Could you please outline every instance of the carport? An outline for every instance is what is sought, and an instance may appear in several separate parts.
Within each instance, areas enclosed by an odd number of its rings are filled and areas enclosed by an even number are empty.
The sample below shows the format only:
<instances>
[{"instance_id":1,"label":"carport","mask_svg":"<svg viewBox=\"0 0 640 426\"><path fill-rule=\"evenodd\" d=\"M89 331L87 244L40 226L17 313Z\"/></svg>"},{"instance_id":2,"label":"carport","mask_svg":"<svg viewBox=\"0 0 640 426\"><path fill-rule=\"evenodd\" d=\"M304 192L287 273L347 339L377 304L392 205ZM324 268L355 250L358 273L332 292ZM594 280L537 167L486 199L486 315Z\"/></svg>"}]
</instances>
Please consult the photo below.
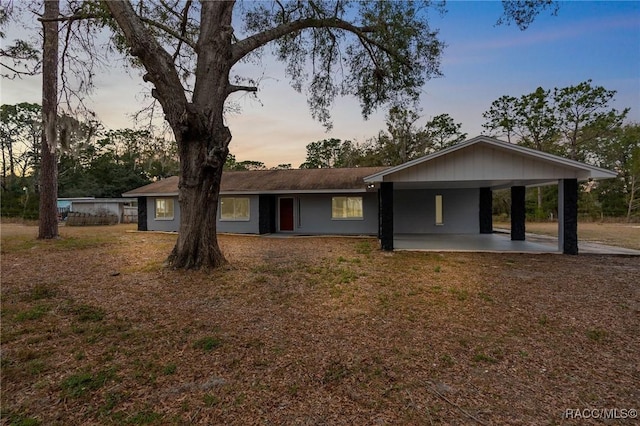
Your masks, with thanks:
<instances>
[{"instance_id":1,"label":"carport","mask_svg":"<svg viewBox=\"0 0 640 426\"><path fill-rule=\"evenodd\" d=\"M377 189L379 200L379 237L383 251L410 245L419 250L421 241L425 248L439 242L445 250L447 245L457 241L456 245L464 247L464 237L468 236L468 245L471 250L483 241L488 245L500 243L498 251L520 251L526 246L525 213L525 191L527 187L558 185L558 251L567 254L578 254L577 215L578 183L615 177L617 173L583 163L484 136L479 136L449 148L366 177L365 181L371 189ZM510 243L506 245L495 238L478 238L479 235L493 235L492 210L493 190L511 189L511 216Z\"/></svg>"}]
</instances>

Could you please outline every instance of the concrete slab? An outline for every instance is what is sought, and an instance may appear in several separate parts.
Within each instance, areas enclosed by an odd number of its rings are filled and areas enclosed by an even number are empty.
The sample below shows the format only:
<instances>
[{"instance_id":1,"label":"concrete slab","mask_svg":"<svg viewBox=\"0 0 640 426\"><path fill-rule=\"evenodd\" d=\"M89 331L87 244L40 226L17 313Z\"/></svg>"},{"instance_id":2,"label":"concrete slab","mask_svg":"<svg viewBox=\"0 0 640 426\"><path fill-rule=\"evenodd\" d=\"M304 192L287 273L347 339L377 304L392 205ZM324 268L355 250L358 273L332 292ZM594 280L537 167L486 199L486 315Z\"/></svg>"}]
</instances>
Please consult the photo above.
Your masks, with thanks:
<instances>
[{"instance_id":1,"label":"concrete slab","mask_svg":"<svg viewBox=\"0 0 640 426\"><path fill-rule=\"evenodd\" d=\"M497 229L493 234L395 234L394 239L394 250L469 252L501 252L524 253L562 253L558 248L558 241L556 237L530 233L526 233L525 241L511 241L508 230ZM640 256L640 250L636 250L589 242L579 241L579 254L604 254ZM275 233L273 234L261 234L262 238L315 238L320 237L325 238L329 237L344 238L375 238L374 236L364 235L314 235L294 233ZM246 236L255 236L253 233ZM231 234L237 236L242 234Z\"/></svg>"},{"instance_id":2,"label":"concrete slab","mask_svg":"<svg viewBox=\"0 0 640 426\"><path fill-rule=\"evenodd\" d=\"M556 237L527 233L525 241L511 241L509 233L494 232L493 234L398 234L394 236L394 249L399 250L475 252L503 252L526 253L562 253L558 248L558 241ZM640 256L640 251L594 243L584 242L579 242L579 254L610 254L635 255Z\"/></svg>"},{"instance_id":3,"label":"concrete slab","mask_svg":"<svg viewBox=\"0 0 640 426\"><path fill-rule=\"evenodd\" d=\"M509 235L493 233L495 234L403 234L394 236L394 249L399 250L444 251L490 252L558 253L557 242L555 246L553 244L536 242L530 240L520 241L511 241Z\"/></svg>"}]
</instances>

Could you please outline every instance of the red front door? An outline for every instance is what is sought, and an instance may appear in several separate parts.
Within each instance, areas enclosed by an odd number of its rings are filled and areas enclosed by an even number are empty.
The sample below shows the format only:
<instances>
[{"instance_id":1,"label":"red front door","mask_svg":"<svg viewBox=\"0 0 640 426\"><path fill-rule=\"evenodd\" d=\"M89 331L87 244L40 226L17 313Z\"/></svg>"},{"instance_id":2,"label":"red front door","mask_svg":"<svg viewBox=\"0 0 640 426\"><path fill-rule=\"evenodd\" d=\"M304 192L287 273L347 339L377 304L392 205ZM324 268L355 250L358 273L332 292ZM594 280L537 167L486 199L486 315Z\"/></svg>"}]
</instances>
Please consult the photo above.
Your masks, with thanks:
<instances>
[{"instance_id":1,"label":"red front door","mask_svg":"<svg viewBox=\"0 0 640 426\"><path fill-rule=\"evenodd\" d=\"M279 198L279 231L294 231L294 202L293 198Z\"/></svg>"}]
</instances>

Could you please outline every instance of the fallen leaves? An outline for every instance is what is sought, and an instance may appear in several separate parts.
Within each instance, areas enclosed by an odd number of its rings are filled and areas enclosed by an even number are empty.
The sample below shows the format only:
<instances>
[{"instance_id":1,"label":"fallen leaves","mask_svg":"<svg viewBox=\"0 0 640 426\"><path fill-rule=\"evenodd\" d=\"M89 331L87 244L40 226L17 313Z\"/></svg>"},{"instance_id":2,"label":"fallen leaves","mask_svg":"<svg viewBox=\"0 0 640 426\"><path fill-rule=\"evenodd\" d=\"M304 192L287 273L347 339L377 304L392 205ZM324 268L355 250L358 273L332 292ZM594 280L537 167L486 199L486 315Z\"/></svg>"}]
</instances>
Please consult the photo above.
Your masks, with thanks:
<instances>
[{"instance_id":1,"label":"fallen leaves","mask_svg":"<svg viewBox=\"0 0 640 426\"><path fill-rule=\"evenodd\" d=\"M32 243L30 234L14 233L6 245L3 226L2 279L2 417L10 422L35 418L43 424L145 424L539 424L560 423L566 408L638 408L640 373L640 287L640 262L633 257L502 254L379 252L375 239L232 236L220 236L220 243L232 267L221 272L173 271L161 267L175 240L175 235L125 232L123 227L63 229L62 242L50 244Z\"/></svg>"}]
</instances>

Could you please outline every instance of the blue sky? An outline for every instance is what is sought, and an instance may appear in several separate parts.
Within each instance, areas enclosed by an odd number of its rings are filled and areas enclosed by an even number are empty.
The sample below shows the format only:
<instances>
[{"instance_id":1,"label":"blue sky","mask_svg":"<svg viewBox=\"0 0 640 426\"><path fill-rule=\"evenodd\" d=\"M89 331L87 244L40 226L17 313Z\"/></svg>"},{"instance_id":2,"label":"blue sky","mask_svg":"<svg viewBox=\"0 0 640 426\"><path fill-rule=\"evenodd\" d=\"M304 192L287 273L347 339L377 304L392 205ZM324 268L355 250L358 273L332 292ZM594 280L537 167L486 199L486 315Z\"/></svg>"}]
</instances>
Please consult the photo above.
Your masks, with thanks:
<instances>
[{"instance_id":1,"label":"blue sky","mask_svg":"<svg viewBox=\"0 0 640 426\"><path fill-rule=\"evenodd\" d=\"M441 36L448 45L443 60L444 78L432 81L425 89L423 105L428 116L445 111L463 123L464 129L471 135L479 134L483 122L482 113L488 109L492 101L503 95L519 95L531 92L540 86L546 89L574 85L591 78L594 84L618 91L616 108L632 107L632 119L639 122L640 92L640 2L562 2L557 17L544 13L524 32L513 26L493 26L501 11L501 4L496 2L450 2L449 13L440 20Z\"/></svg>"},{"instance_id":2,"label":"blue sky","mask_svg":"<svg viewBox=\"0 0 640 426\"><path fill-rule=\"evenodd\" d=\"M482 131L482 113L488 109L493 101L503 95L519 96L533 91L540 86L546 89L575 85L590 78L595 84L618 92L614 106L619 109L631 107L629 121L640 122L640 1L600 2L577 1L561 2L557 17L545 12L524 32L513 26L494 26L502 11L502 3L485 1L448 1L446 15L431 14L431 27L440 29L440 37L447 45L442 58L443 77L429 81L423 88L421 124L438 114L447 113L463 125L463 130L473 137ZM256 74L264 74L257 102L246 96L238 100L243 114L228 117L228 123L233 135L231 151L238 159L264 161L269 167L288 162L296 167L304 161L306 145L310 142L330 137L363 142L385 128L384 112L379 112L365 122L361 117L357 101L343 98L336 103L333 110L334 129L328 134L319 123L311 119L304 94L299 94L290 88L280 64L266 60ZM145 86L134 70L131 76L116 66L99 74L90 105L109 128L133 127L130 117L140 103ZM2 103L39 102L40 92L39 80L2 81Z\"/></svg>"}]
</instances>

